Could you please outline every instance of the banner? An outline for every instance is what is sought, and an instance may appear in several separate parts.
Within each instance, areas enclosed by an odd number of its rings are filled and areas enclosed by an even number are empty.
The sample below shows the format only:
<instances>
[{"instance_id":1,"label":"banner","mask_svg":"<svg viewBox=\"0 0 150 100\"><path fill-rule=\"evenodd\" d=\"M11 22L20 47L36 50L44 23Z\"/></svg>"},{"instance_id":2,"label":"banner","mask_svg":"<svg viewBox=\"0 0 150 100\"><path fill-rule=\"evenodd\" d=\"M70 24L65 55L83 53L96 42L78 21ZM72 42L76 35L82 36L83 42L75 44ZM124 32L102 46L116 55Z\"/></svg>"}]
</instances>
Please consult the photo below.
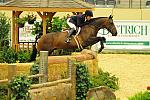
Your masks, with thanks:
<instances>
[{"instance_id":1,"label":"banner","mask_svg":"<svg viewBox=\"0 0 150 100\"><path fill-rule=\"evenodd\" d=\"M28 22L26 22L24 27L23 28L19 28L19 42L34 42L35 40L35 35L32 34L33 25L28 24Z\"/></svg>"},{"instance_id":2,"label":"banner","mask_svg":"<svg viewBox=\"0 0 150 100\"><path fill-rule=\"evenodd\" d=\"M99 36L105 37L106 39L105 49L133 49L142 50L140 49L145 50L150 50L150 20L143 20L145 21L139 20L134 21L130 20L115 20L114 23L117 29L118 34L116 35L118 36L112 36L111 33L110 33L105 29L103 29L99 30L98 35ZM97 45L93 45L94 50L95 49L99 49L100 47L100 43L95 44Z\"/></svg>"}]
</instances>

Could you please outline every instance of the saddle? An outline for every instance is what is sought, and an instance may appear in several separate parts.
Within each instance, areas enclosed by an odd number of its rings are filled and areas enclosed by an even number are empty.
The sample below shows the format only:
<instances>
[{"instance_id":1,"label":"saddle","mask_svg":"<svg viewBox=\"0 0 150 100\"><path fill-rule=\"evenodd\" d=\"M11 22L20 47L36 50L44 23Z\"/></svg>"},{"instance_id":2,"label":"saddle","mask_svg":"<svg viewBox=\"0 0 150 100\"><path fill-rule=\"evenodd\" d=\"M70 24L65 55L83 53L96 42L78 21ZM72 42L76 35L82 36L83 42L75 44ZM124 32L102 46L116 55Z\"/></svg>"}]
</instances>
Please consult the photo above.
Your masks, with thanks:
<instances>
[{"instance_id":1,"label":"saddle","mask_svg":"<svg viewBox=\"0 0 150 100\"><path fill-rule=\"evenodd\" d=\"M76 30L73 28L71 28L68 32L66 43L70 43L71 38L74 34L75 35L74 38L80 33L81 28L79 26L78 30Z\"/></svg>"},{"instance_id":2,"label":"saddle","mask_svg":"<svg viewBox=\"0 0 150 100\"><path fill-rule=\"evenodd\" d=\"M70 36L76 35L77 31L73 29L69 29L67 32L69 37Z\"/></svg>"}]
</instances>

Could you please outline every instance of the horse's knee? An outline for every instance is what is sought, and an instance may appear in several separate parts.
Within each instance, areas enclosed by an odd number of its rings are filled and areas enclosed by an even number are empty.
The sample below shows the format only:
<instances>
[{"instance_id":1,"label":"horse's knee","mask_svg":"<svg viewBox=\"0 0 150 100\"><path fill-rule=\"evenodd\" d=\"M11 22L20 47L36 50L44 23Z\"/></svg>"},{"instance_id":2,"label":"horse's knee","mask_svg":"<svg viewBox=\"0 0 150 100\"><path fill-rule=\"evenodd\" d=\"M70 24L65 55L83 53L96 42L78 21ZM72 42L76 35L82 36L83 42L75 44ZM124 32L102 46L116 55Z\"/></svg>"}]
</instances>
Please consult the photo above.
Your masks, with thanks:
<instances>
[{"instance_id":1,"label":"horse's knee","mask_svg":"<svg viewBox=\"0 0 150 100\"><path fill-rule=\"evenodd\" d=\"M105 44L106 42L106 38L104 37L102 37L102 40Z\"/></svg>"}]
</instances>

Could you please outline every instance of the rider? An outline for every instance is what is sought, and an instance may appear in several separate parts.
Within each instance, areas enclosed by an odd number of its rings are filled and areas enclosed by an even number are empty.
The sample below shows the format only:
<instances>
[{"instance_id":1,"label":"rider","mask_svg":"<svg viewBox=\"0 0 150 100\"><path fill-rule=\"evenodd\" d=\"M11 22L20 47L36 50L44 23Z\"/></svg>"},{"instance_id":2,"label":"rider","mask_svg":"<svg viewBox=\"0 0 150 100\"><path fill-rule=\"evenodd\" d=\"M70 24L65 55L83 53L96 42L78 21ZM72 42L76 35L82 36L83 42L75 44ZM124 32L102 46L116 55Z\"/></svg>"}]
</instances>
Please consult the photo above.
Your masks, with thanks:
<instances>
[{"instance_id":1,"label":"rider","mask_svg":"<svg viewBox=\"0 0 150 100\"><path fill-rule=\"evenodd\" d=\"M93 12L91 10L87 10L86 9L85 14L81 14L74 16L72 16L67 19L67 24L70 26L71 30L70 28L69 33L67 37L66 43L70 43L71 35L75 34L76 32L78 35L81 29L80 27L82 27L85 23L85 22L90 20L91 18L92 16L93 18Z\"/></svg>"}]
</instances>

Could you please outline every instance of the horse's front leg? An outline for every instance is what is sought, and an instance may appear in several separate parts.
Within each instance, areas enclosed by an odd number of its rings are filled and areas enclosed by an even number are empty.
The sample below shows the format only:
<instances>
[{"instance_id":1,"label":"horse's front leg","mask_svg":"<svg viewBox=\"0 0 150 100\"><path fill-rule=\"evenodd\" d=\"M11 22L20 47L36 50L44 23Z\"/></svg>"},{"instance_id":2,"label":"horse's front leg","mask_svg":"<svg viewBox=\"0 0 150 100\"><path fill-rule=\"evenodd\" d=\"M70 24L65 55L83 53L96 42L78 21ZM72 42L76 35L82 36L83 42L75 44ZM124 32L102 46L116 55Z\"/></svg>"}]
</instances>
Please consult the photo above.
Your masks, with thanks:
<instances>
[{"instance_id":1,"label":"horse's front leg","mask_svg":"<svg viewBox=\"0 0 150 100\"><path fill-rule=\"evenodd\" d=\"M99 54L104 48L104 43L106 43L106 41L105 37L100 37L100 43L101 47L98 51Z\"/></svg>"},{"instance_id":2,"label":"horse's front leg","mask_svg":"<svg viewBox=\"0 0 150 100\"><path fill-rule=\"evenodd\" d=\"M97 51L100 52L104 49L104 44L102 44L106 42L106 39L103 37L92 37L90 38L86 41L83 43L84 48L85 47L90 46L94 44L99 42L100 41L101 48Z\"/></svg>"}]
</instances>

